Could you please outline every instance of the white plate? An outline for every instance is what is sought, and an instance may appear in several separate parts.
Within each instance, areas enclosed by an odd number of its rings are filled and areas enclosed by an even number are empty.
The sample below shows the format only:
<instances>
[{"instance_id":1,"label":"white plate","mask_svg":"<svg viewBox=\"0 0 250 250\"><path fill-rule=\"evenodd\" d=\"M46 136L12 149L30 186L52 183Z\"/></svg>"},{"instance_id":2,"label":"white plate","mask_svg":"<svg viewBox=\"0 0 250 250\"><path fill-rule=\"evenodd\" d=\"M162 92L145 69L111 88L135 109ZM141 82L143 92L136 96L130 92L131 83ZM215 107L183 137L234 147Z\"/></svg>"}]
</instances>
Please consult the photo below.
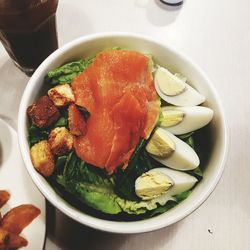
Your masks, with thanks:
<instances>
[{"instance_id":1,"label":"white plate","mask_svg":"<svg viewBox=\"0 0 250 250\"><path fill-rule=\"evenodd\" d=\"M15 131L6 123L0 119L0 189L3 189L9 191L11 195L10 199L1 210L2 214L6 213L9 209L22 204L33 204L41 210L41 214L29 225L24 229L20 235L24 237L28 242L28 246L22 249L38 250L43 249L44 242L45 236L46 223L45 216L45 199L38 190L31 180L24 165L23 161L19 152L17 135Z\"/></svg>"}]
</instances>

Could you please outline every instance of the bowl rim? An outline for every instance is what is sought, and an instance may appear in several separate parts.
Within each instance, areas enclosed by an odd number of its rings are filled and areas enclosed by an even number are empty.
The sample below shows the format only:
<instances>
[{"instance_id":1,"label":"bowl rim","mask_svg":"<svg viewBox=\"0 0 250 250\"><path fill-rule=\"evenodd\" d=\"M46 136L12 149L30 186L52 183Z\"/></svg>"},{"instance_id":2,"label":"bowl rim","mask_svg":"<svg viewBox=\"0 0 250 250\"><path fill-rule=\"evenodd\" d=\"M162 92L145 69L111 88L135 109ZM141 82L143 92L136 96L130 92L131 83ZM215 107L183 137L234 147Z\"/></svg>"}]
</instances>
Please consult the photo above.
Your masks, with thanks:
<instances>
[{"instance_id":1,"label":"bowl rim","mask_svg":"<svg viewBox=\"0 0 250 250\"><path fill-rule=\"evenodd\" d=\"M185 55L169 45L146 36L127 32L103 32L84 36L77 38L61 47L46 58L38 68L30 79L24 91L19 108L18 117L18 138L21 154L28 172L32 180L40 191L45 197L52 204L66 215L78 222L95 229L108 232L126 234L150 232L170 225L183 219L197 209L208 198L215 188L222 176L227 158L228 150L228 128L225 116L224 108L215 88L202 69L189 58ZM100 219L86 214L80 211L77 211L65 202L60 202L61 197L55 193L57 200L54 199L47 188L39 180L38 175L33 175L34 168L31 163L30 156L25 150L27 141L24 131L26 130L26 108L28 104L27 101L33 90L36 82L44 68L65 51L85 42L102 38L116 38L114 37L135 38L145 40L167 49L187 63L198 72L205 80L217 103L222 125L222 130L221 134L223 139L221 152L222 156L217 169L213 176L214 178L209 184L208 188L197 198L195 203L191 204L188 209L183 209L181 213L167 220L162 220L161 223L151 225L141 221L127 222L119 222Z\"/></svg>"}]
</instances>

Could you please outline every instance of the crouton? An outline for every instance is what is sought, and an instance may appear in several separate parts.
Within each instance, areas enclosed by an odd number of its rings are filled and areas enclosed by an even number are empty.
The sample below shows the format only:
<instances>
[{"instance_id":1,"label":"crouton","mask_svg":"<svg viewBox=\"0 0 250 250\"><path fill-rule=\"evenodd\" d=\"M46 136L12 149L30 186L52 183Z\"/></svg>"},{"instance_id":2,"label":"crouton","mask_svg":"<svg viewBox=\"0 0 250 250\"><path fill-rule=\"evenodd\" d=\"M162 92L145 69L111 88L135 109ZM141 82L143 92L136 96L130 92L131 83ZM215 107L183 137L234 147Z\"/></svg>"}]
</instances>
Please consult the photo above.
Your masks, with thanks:
<instances>
[{"instance_id":1,"label":"crouton","mask_svg":"<svg viewBox=\"0 0 250 250\"><path fill-rule=\"evenodd\" d=\"M69 121L69 125L70 133L77 136L84 135L86 134L86 128L87 130L86 122L84 117L81 113L77 108L75 104L71 104L68 109L69 118L68 121Z\"/></svg>"},{"instance_id":2,"label":"crouton","mask_svg":"<svg viewBox=\"0 0 250 250\"><path fill-rule=\"evenodd\" d=\"M59 156L63 155L72 150L73 146L73 137L68 130L64 127L57 127L51 131L48 138L48 142L50 146L51 150L53 154Z\"/></svg>"},{"instance_id":3,"label":"crouton","mask_svg":"<svg viewBox=\"0 0 250 250\"><path fill-rule=\"evenodd\" d=\"M28 107L27 112L28 115L31 120L37 127L41 128L50 126L52 124L57 121L60 116L60 114L57 108L54 104L49 98L48 96L43 96L39 98L35 103Z\"/></svg>"},{"instance_id":4,"label":"crouton","mask_svg":"<svg viewBox=\"0 0 250 250\"><path fill-rule=\"evenodd\" d=\"M59 85L49 90L48 93L49 98L52 100L55 105L55 106L60 107L67 105L75 101L74 95L72 90L69 84L62 84L64 85Z\"/></svg>"},{"instance_id":5,"label":"crouton","mask_svg":"<svg viewBox=\"0 0 250 250\"><path fill-rule=\"evenodd\" d=\"M36 170L44 176L46 177L50 176L53 172L55 165L53 155L51 151L49 143L45 140L44 140L42 141L41 141L32 146L30 152L32 162Z\"/></svg>"}]
</instances>

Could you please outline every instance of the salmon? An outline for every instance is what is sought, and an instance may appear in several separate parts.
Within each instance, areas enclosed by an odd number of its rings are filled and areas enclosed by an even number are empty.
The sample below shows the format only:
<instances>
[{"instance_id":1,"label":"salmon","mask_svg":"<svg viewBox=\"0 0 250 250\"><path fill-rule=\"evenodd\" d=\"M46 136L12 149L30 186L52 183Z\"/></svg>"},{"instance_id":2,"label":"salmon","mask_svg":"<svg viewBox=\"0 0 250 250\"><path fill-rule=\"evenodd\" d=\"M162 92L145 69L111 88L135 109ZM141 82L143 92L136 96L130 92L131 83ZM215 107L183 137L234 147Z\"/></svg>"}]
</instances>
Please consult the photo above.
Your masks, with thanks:
<instances>
[{"instance_id":1,"label":"salmon","mask_svg":"<svg viewBox=\"0 0 250 250\"><path fill-rule=\"evenodd\" d=\"M149 69L149 58L139 52L124 50L113 50L99 53L94 59L92 63L79 75L75 79L72 83L72 88L74 93L76 105L83 107L90 113L90 117L86 120L86 134L74 137L74 147L79 158L93 165L104 169L109 173L113 173L118 166L125 168L135 148L139 141L140 137L147 139L155 126L159 116L159 104L154 86L152 75Z\"/></svg>"}]
</instances>

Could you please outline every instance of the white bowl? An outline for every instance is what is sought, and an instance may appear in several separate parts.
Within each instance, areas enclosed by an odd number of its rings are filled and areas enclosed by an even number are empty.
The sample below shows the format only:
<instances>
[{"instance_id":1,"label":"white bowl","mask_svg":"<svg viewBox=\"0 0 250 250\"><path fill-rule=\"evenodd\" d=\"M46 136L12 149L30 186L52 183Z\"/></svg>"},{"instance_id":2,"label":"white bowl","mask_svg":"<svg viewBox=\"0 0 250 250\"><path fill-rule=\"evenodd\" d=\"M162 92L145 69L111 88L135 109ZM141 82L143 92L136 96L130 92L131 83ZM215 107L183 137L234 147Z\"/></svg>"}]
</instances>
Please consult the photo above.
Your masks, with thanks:
<instances>
[{"instance_id":1,"label":"white bowl","mask_svg":"<svg viewBox=\"0 0 250 250\"><path fill-rule=\"evenodd\" d=\"M220 99L214 87L202 70L189 59L173 49L166 45L140 35L124 33L104 33L85 36L69 43L59 49L49 56L38 68L31 78L24 92L20 106L18 121L18 134L21 153L28 171L34 182L42 193L54 206L73 219L81 223L90 227L105 231L119 233L140 233L155 230L172 224L182 219L191 213L201 205L208 197L214 189L222 174L227 154L228 142L228 133L224 113ZM27 141L28 131L27 129L28 123L26 112L27 107L34 102L39 95L43 85L43 80L48 71L70 61L86 57L92 55L106 48L114 47L115 46L131 49L152 54L157 63L167 66L171 70L182 73L189 79L193 86L206 96L207 100L204 105L214 109L214 118L211 124L212 132L212 147L211 154L204 173L204 178L195 188L189 197L177 206L163 214L146 220L133 222L118 222L100 219L91 216L80 211L69 204L61 197L57 194L44 178L35 170L32 164L29 153L29 146Z\"/></svg>"}]
</instances>

